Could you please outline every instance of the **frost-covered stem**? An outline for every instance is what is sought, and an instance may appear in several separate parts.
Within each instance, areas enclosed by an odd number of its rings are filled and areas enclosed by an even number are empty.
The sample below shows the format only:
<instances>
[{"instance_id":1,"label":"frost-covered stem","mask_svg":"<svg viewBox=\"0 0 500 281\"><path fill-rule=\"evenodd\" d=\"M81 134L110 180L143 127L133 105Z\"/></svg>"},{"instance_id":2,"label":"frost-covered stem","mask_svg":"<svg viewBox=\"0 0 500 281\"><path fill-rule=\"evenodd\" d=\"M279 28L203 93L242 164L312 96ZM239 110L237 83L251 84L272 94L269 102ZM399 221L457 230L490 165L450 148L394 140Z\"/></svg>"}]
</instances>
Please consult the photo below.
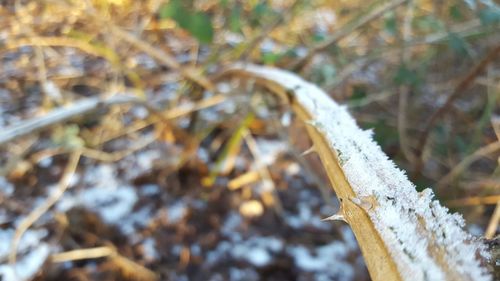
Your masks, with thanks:
<instances>
[{"instance_id":1,"label":"frost-covered stem","mask_svg":"<svg viewBox=\"0 0 500 281\"><path fill-rule=\"evenodd\" d=\"M3 129L0 133L0 147L16 139L32 133L38 132L46 128L69 120L78 116L81 116L97 110L101 108L105 108L111 105L134 102L137 98L129 96L114 96L108 99L103 99L99 97L85 99L67 107L62 107L54 110L43 116L23 121Z\"/></svg>"},{"instance_id":2,"label":"frost-covered stem","mask_svg":"<svg viewBox=\"0 0 500 281\"><path fill-rule=\"evenodd\" d=\"M463 230L464 222L461 216L456 214L449 214L447 209L433 199L432 191L428 189L418 193L403 171L399 170L387 157L373 140L371 131L361 130L344 107L339 105L332 100L318 87L303 80L299 77L283 70L253 65L234 65L226 71L224 75L233 75L253 79L287 101L299 118L308 124L307 129L326 171L341 204L343 216L354 232L373 280L491 280L491 276L476 257L477 253L487 254L482 246Z\"/></svg>"}]
</instances>

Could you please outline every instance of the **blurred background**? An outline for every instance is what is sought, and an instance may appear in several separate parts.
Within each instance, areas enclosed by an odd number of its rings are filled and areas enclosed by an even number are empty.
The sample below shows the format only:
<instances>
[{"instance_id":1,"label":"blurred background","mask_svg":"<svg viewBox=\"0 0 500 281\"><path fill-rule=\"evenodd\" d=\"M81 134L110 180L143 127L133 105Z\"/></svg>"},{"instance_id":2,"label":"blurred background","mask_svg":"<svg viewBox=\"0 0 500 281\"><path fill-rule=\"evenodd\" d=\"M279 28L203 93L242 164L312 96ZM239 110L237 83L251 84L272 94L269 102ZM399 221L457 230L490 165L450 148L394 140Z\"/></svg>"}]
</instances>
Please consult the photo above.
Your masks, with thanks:
<instances>
[{"instance_id":1,"label":"blurred background","mask_svg":"<svg viewBox=\"0 0 500 281\"><path fill-rule=\"evenodd\" d=\"M252 83L218 76L228 64L247 62L287 69L320 86L336 101L347 106L362 128L372 129L377 143L406 172L420 190L430 186L443 205L464 215L469 233L491 240L497 234L500 215L500 174L498 168L500 152L500 6L491 0L305 1L161 0L66 0L16 1L0 0L0 265L0 280L370 280L354 237L347 224L320 220L338 211L338 204L316 154L301 154L311 146L303 125L284 103Z\"/></svg>"}]
</instances>

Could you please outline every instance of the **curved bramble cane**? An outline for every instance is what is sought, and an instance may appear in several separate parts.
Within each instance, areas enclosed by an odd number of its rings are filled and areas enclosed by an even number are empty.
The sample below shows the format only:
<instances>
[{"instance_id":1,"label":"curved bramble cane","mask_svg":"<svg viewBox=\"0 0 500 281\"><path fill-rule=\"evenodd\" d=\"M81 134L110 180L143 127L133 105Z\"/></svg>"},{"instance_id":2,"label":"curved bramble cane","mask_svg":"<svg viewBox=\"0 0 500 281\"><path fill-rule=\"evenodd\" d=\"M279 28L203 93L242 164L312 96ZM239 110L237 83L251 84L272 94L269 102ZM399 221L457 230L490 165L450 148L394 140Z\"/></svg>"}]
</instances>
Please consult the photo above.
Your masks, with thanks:
<instances>
[{"instance_id":1,"label":"curved bramble cane","mask_svg":"<svg viewBox=\"0 0 500 281\"><path fill-rule=\"evenodd\" d=\"M289 72L269 67L242 64L232 66L225 71L223 76L234 76L254 80L288 102L299 118L308 124L307 131L323 164L333 188L341 201L342 211L337 216L341 217L351 226L360 247L372 279L379 280L491 280L491 276L481 264L476 254L488 255L483 246L470 235L463 230L464 222L459 214L451 214L438 201L434 200L432 191L427 189L419 193L403 171L397 168L372 139L372 132L360 129L345 107L339 105L331 99L318 87Z\"/></svg>"}]
</instances>

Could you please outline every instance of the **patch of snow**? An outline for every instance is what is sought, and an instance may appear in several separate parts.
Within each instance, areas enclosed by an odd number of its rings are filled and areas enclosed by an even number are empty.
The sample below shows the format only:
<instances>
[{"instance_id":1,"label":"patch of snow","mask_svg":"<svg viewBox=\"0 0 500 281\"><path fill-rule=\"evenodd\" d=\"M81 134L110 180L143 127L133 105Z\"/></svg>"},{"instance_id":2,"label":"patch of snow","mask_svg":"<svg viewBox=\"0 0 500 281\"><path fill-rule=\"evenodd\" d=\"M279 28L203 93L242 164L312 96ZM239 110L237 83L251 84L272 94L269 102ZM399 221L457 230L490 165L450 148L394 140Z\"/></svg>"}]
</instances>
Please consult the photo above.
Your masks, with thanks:
<instances>
[{"instance_id":1,"label":"patch of snow","mask_svg":"<svg viewBox=\"0 0 500 281\"><path fill-rule=\"evenodd\" d=\"M110 165L104 164L87 170L81 177L86 187L72 193L68 192L64 194L62 199L57 202L56 209L60 211L66 211L77 206L83 206L98 213L106 223L114 224L119 226L125 231L133 231L133 224L137 222L145 222L144 216L130 220L124 220L125 217L130 216L134 206L138 199L137 191L131 186L125 185L118 181L117 173L114 167ZM74 182L79 181L76 176ZM143 214L139 212L135 215Z\"/></svg>"},{"instance_id":2,"label":"patch of snow","mask_svg":"<svg viewBox=\"0 0 500 281\"><path fill-rule=\"evenodd\" d=\"M140 209L129 214L125 216L121 219L119 224L117 224L124 234L134 237L137 231L136 226L143 227L147 226L150 221L151 221L152 217L152 206L145 206Z\"/></svg>"},{"instance_id":3,"label":"patch of snow","mask_svg":"<svg viewBox=\"0 0 500 281\"><path fill-rule=\"evenodd\" d=\"M471 224L467 226L468 231L473 235L478 236L480 236L484 234L484 229L480 226L476 224Z\"/></svg>"},{"instance_id":4,"label":"patch of snow","mask_svg":"<svg viewBox=\"0 0 500 281\"><path fill-rule=\"evenodd\" d=\"M157 251L156 250L156 242L153 238L149 237L150 238L145 239L141 245L143 250L144 256L145 259L150 261L157 260L159 257L159 255Z\"/></svg>"},{"instance_id":5,"label":"patch of snow","mask_svg":"<svg viewBox=\"0 0 500 281\"><path fill-rule=\"evenodd\" d=\"M239 44L245 40L243 36L240 34L233 32L229 32L225 31L227 32L223 32L224 40L230 45L235 45Z\"/></svg>"},{"instance_id":6,"label":"patch of snow","mask_svg":"<svg viewBox=\"0 0 500 281\"><path fill-rule=\"evenodd\" d=\"M200 256L202 252L201 249L201 247L197 244L195 243L190 246L191 254L194 256Z\"/></svg>"},{"instance_id":7,"label":"patch of snow","mask_svg":"<svg viewBox=\"0 0 500 281\"><path fill-rule=\"evenodd\" d=\"M259 138L256 141L259 151L261 155L261 160L262 164L268 166L274 164L280 154L284 152L288 149L288 144L283 141L274 140L270 140Z\"/></svg>"},{"instance_id":8,"label":"patch of snow","mask_svg":"<svg viewBox=\"0 0 500 281\"><path fill-rule=\"evenodd\" d=\"M44 229L35 230L29 229L23 234L21 239L17 250L20 253L28 249L36 246L42 243L41 240L48 235L48 231ZM0 229L0 260L4 259L10 252L11 247L11 243L15 233L15 229L10 228L8 229Z\"/></svg>"},{"instance_id":9,"label":"patch of snow","mask_svg":"<svg viewBox=\"0 0 500 281\"><path fill-rule=\"evenodd\" d=\"M313 252L301 245L288 247L287 252L292 256L297 267L305 271L316 272L320 273L329 277L329 279L340 280L352 280L354 275L354 270L351 265L345 261L345 259L350 250L342 243L337 241L331 242L333 243L318 247Z\"/></svg>"},{"instance_id":10,"label":"patch of snow","mask_svg":"<svg viewBox=\"0 0 500 281\"><path fill-rule=\"evenodd\" d=\"M292 120L292 116L291 112L287 111L281 116L280 121L283 127L289 127L291 124Z\"/></svg>"},{"instance_id":11,"label":"patch of snow","mask_svg":"<svg viewBox=\"0 0 500 281\"><path fill-rule=\"evenodd\" d=\"M130 110L133 116L140 119L144 119L149 116L149 112L146 108L137 106L132 108Z\"/></svg>"},{"instance_id":12,"label":"patch of snow","mask_svg":"<svg viewBox=\"0 0 500 281\"><path fill-rule=\"evenodd\" d=\"M216 85L217 91L221 93L226 94L230 93L230 91L234 88L228 83L221 82Z\"/></svg>"},{"instance_id":13,"label":"patch of snow","mask_svg":"<svg viewBox=\"0 0 500 281\"><path fill-rule=\"evenodd\" d=\"M384 153L381 148L373 139L373 132L360 129L345 107L337 104L315 85L307 82L294 74L277 69L250 65L240 65L240 69L273 82L278 81L292 91L297 101L316 119L309 123L324 135L331 149L337 152L338 158L346 177L357 197L370 196L377 200L378 207L367 210L368 214L393 258L404 280L444 280L445 272L440 268L438 259L430 252L430 248L439 247L442 254L440 259L447 261L449 267L454 269L466 279L481 281L491 280L491 276L476 258L476 252L482 252L483 246L469 234L463 230L464 222L460 215L449 213L448 209L440 205L438 201L434 200L432 191L428 189L418 193L414 184L409 181L405 173L397 167Z\"/></svg>"},{"instance_id":14,"label":"patch of snow","mask_svg":"<svg viewBox=\"0 0 500 281\"><path fill-rule=\"evenodd\" d=\"M226 236L232 239L232 241L238 241L241 239L241 235L236 230L242 223L243 221L241 215L237 212L232 210L226 217L226 218L221 228L221 233Z\"/></svg>"},{"instance_id":15,"label":"patch of snow","mask_svg":"<svg viewBox=\"0 0 500 281\"><path fill-rule=\"evenodd\" d=\"M294 163L289 164L285 170L285 174L289 176L294 176L299 174L301 170L301 169L300 165L294 162Z\"/></svg>"},{"instance_id":16,"label":"patch of snow","mask_svg":"<svg viewBox=\"0 0 500 281\"><path fill-rule=\"evenodd\" d=\"M174 224L178 223L181 219L183 219L187 212L187 208L185 203L180 200L168 207L168 211L167 212L168 216L168 220L170 224Z\"/></svg>"},{"instance_id":17,"label":"patch of snow","mask_svg":"<svg viewBox=\"0 0 500 281\"><path fill-rule=\"evenodd\" d=\"M134 168L134 175L137 176L151 169L153 166L154 161L160 159L161 155L162 155L161 152L155 149L144 151L138 153L133 157L131 157L136 164Z\"/></svg>"},{"instance_id":18,"label":"patch of snow","mask_svg":"<svg viewBox=\"0 0 500 281\"><path fill-rule=\"evenodd\" d=\"M154 184L147 184L142 186L141 186L140 190L142 195L147 196L151 196L156 195L160 193L160 189L158 185Z\"/></svg>"},{"instance_id":19,"label":"patch of snow","mask_svg":"<svg viewBox=\"0 0 500 281\"><path fill-rule=\"evenodd\" d=\"M208 253L206 258L208 263L212 264L222 259L231 257L235 259L244 260L257 267L261 267L269 264L273 258L273 254L280 252L284 246L282 241L275 237L252 237L247 240L243 240L239 242L222 241L218 245L215 250Z\"/></svg>"},{"instance_id":20,"label":"patch of snow","mask_svg":"<svg viewBox=\"0 0 500 281\"><path fill-rule=\"evenodd\" d=\"M210 161L210 157L209 153L207 149L202 147L199 147L197 151L197 155L199 159L205 163L208 163Z\"/></svg>"},{"instance_id":21,"label":"patch of snow","mask_svg":"<svg viewBox=\"0 0 500 281\"><path fill-rule=\"evenodd\" d=\"M214 264L219 261L225 257L229 255L229 251L234 246L228 241L223 241L219 243L218 243L217 247L213 250L208 252L206 255L206 259L207 264Z\"/></svg>"},{"instance_id":22,"label":"patch of snow","mask_svg":"<svg viewBox=\"0 0 500 281\"><path fill-rule=\"evenodd\" d=\"M234 268L229 268L229 280L234 281L247 281L260 280L259 275L257 272L250 268L241 269L232 267Z\"/></svg>"},{"instance_id":23,"label":"patch of snow","mask_svg":"<svg viewBox=\"0 0 500 281\"><path fill-rule=\"evenodd\" d=\"M118 165L125 173L121 176L122 180L126 180L131 181L139 176L144 174L154 168L154 163L157 161L162 161L162 155L166 154L158 147L152 146L145 150L142 150L130 155L126 156L125 158L118 162Z\"/></svg>"},{"instance_id":24,"label":"patch of snow","mask_svg":"<svg viewBox=\"0 0 500 281\"><path fill-rule=\"evenodd\" d=\"M157 67L156 61L149 56L145 54L139 54L134 57L134 58L137 64L147 69L152 69Z\"/></svg>"},{"instance_id":25,"label":"patch of snow","mask_svg":"<svg viewBox=\"0 0 500 281\"><path fill-rule=\"evenodd\" d=\"M92 210L96 210L106 223L118 224L122 223L121 219L130 214L138 198L134 188L130 186L122 186L116 189L114 188L109 188L95 187L83 190L78 197L78 202L79 202L86 207Z\"/></svg>"},{"instance_id":26,"label":"patch of snow","mask_svg":"<svg viewBox=\"0 0 500 281\"><path fill-rule=\"evenodd\" d=\"M8 264L0 265L0 280L5 281L18 281L29 280L33 278L36 273L40 270L43 264L46 260L50 253L50 249L47 243L41 243L35 248L30 250L26 255L18 257L16 264L13 266Z\"/></svg>"},{"instance_id":27,"label":"patch of snow","mask_svg":"<svg viewBox=\"0 0 500 281\"><path fill-rule=\"evenodd\" d=\"M268 264L272 261L272 257L271 253L275 253L281 251L283 247L283 242L275 237L252 237L252 238L237 243L233 246L231 250L231 254L234 258L239 259L243 259L247 261L255 266L259 267L264 266Z\"/></svg>"},{"instance_id":28,"label":"patch of snow","mask_svg":"<svg viewBox=\"0 0 500 281\"><path fill-rule=\"evenodd\" d=\"M330 225L321 220L321 218L311 210L310 202L306 203L300 201L297 205L298 211L298 215L291 214L287 214L286 218L286 222L289 226L293 228L298 229L302 228L306 226L312 226L318 229L326 230L330 229Z\"/></svg>"},{"instance_id":29,"label":"patch of snow","mask_svg":"<svg viewBox=\"0 0 500 281\"><path fill-rule=\"evenodd\" d=\"M253 247L249 248L245 246L241 245L235 245L232 252L234 258L244 259L255 266L260 267L267 265L272 259L272 257L266 249Z\"/></svg>"},{"instance_id":30,"label":"patch of snow","mask_svg":"<svg viewBox=\"0 0 500 281\"><path fill-rule=\"evenodd\" d=\"M117 173L114 167L110 164L102 164L86 170L83 176L83 181L88 185L97 188L115 188L119 185L117 181Z\"/></svg>"},{"instance_id":31,"label":"patch of snow","mask_svg":"<svg viewBox=\"0 0 500 281\"><path fill-rule=\"evenodd\" d=\"M50 157L46 157L42 158L37 164L39 164L37 165L43 168L47 168L51 166L53 162L53 157L49 156Z\"/></svg>"},{"instance_id":32,"label":"patch of snow","mask_svg":"<svg viewBox=\"0 0 500 281\"><path fill-rule=\"evenodd\" d=\"M53 100L58 101L62 101L62 94L60 88L52 81L49 80L44 83L42 83L42 88L45 94Z\"/></svg>"},{"instance_id":33,"label":"patch of snow","mask_svg":"<svg viewBox=\"0 0 500 281\"><path fill-rule=\"evenodd\" d=\"M134 231L134 224L147 222L149 217L150 210L144 210L131 214L135 204L139 198L135 188L131 186L125 185L119 182L115 168L110 165L104 164L99 165L92 169L87 170L81 177L86 186L74 193L65 193L62 198L56 205L56 209L63 212L77 206L83 206L98 213L105 222L117 225L124 231L128 233ZM74 182L78 181L76 176Z\"/></svg>"},{"instance_id":34,"label":"patch of snow","mask_svg":"<svg viewBox=\"0 0 500 281\"><path fill-rule=\"evenodd\" d=\"M203 200L199 199L193 199L195 200L190 200L190 206L195 209L202 210L200 209L205 209L207 206L207 202Z\"/></svg>"},{"instance_id":35,"label":"patch of snow","mask_svg":"<svg viewBox=\"0 0 500 281\"><path fill-rule=\"evenodd\" d=\"M14 187L12 183L11 183L4 177L0 177L0 193L1 193L5 196L10 196L12 195L14 191Z\"/></svg>"},{"instance_id":36,"label":"patch of snow","mask_svg":"<svg viewBox=\"0 0 500 281\"><path fill-rule=\"evenodd\" d=\"M343 226L340 228L343 240L345 244L351 252L352 251L359 249L357 241L350 227L346 226Z\"/></svg>"}]
</instances>

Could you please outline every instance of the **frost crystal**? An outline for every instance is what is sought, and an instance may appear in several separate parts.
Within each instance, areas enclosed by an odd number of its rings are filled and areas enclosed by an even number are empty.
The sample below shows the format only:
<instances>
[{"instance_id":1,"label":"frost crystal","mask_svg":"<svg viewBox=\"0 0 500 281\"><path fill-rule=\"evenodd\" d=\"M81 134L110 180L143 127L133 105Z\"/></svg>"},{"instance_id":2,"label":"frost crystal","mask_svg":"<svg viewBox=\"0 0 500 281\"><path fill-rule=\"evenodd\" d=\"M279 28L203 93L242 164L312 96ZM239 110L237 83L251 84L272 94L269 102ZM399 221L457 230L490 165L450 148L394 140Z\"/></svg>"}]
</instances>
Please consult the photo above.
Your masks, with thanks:
<instances>
[{"instance_id":1,"label":"frost crystal","mask_svg":"<svg viewBox=\"0 0 500 281\"><path fill-rule=\"evenodd\" d=\"M400 273L404 280L444 280L448 278L482 281L492 279L476 258L476 253L481 251L481 246L467 233L463 230L464 222L460 215L449 213L447 209L434 200L432 191L428 189L418 193L403 171L397 168L394 163L385 155L378 144L373 141L372 132L360 129L345 107L338 105L316 86L307 82L292 74L276 69L248 65L241 67L246 71L270 81L277 81L294 91L296 99L315 119L309 123L326 137L331 149L336 151L346 177L357 197L371 196L376 199L377 207L369 210L367 212L394 259ZM457 270L460 276L449 276L440 265L443 261L447 261L449 267Z\"/></svg>"}]
</instances>

